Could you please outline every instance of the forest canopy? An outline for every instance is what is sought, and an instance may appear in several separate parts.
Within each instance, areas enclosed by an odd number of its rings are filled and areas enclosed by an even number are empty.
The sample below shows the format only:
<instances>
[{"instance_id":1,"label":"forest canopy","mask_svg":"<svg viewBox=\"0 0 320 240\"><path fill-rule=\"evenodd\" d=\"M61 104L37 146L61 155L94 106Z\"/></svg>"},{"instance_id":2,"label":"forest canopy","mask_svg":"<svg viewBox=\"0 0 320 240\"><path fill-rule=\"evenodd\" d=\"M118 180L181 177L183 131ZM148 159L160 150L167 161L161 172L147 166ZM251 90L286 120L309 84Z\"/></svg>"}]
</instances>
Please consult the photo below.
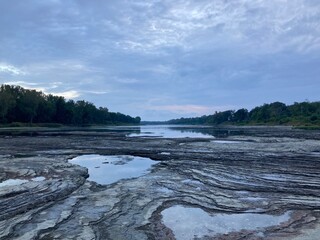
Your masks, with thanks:
<instances>
[{"instance_id":1,"label":"forest canopy","mask_svg":"<svg viewBox=\"0 0 320 240\"><path fill-rule=\"evenodd\" d=\"M138 117L133 118L133 117L121 113L109 112L108 108L102 107L97 108L94 104L83 100L77 101L67 100L63 97L49 94L45 94L39 91L26 89L19 86L1 85L0 90L0 124L17 123L56 123L70 125L110 124L139 124L141 119Z\"/></svg>"},{"instance_id":2,"label":"forest canopy","mask_svg":"<svg viewBox=\"0 0 320 240\"><path fill-rule=\"evenodd\" d=\"M244 108L237 110L229 110L215 113L211 115L205 115L201 117L173 119L167 122L169 124L204 124L213 125L226 124L249 125L283 125L306 126L320 126L320 102L306 102L296 103L289 105L279 102L275 102L254 108L250 111Z\"/></svg>"}]
</instances>

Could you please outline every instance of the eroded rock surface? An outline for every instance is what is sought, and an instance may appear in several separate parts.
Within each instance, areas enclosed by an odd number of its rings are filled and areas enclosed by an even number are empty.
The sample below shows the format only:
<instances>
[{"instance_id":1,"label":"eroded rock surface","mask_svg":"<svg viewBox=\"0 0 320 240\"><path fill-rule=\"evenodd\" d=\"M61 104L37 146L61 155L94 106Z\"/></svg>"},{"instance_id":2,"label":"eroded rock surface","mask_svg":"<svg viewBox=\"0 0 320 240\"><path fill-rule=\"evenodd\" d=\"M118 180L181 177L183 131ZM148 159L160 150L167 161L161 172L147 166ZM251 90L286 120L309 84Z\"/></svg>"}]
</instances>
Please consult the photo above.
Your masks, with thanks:
<instances>
[{"instance_id":1,"label":"eroded rock surface","mask_svg":"<svg viewBox=\"0 0 320 240\"><path fill-rule=\"evenodd\" d=\"M289 128L231 128L223 130L229 134L218 135L216 139L198 138L187 138L129 137L127 131L63 131L40 131L32 136L4 136L0 138L0 239L167 239L182 238L173 227L165 225L164 214L172 209L198 209L213 219L220 216L247 216L272 216L276 217L287 216L275 224L237 229L232 222L229 231L215 231L214 221L206 228L210 229L193 235L193 231L183 239L263 239L317 239L320 233L320 133L316 131L293 130ZM111 184L103 185L87 180L88 174L87 169L72 163L69 159L86 154L115 155L128 155L151 158L158 161L147 174L136 178L123 179ZM182 221L186 215L176 213L177 229L189 226L192 220Z\"/></svg>"}]
</instances>

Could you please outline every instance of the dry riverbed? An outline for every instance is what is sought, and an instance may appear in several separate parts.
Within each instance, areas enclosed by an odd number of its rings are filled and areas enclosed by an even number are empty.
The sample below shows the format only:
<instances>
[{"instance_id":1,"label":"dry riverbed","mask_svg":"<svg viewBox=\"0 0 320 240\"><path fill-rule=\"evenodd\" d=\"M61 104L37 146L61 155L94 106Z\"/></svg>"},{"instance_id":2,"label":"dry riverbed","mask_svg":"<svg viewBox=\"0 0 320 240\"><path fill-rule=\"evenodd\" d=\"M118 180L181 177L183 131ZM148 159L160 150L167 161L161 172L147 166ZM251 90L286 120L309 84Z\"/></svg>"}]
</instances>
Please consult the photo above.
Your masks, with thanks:
<instances>
[{"instance_id":1,"label":"dry riverbed","mask_svg":"<svg viewBox=\"0 0 320 240\"><path fill-rule=\"evenodd\" d=\"M132 129L110 130L75 131L43 130L21 132L13 134L7 131L0 138L0 239L154 239L319 239L320 233L320 131L293 130L287 127L233 128L218 130L199 128L196 132L210 132L209 137L165 137L131 134Z\"/></svg>"}]
</instances>

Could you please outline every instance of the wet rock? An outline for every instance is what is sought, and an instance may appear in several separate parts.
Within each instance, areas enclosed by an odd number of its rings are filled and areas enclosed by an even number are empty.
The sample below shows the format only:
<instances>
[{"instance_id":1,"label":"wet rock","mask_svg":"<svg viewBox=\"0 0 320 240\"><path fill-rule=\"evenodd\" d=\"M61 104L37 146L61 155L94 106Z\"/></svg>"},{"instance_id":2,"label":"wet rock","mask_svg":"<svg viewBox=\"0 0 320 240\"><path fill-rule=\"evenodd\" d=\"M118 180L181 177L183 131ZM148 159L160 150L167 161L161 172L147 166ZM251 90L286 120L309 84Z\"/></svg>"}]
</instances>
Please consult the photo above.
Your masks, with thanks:
<instances>
[{"instance_id":1,"label":"wet rock","mask_svg":"<svg viewBox=\"0 0 320 240\"><path fill-rule=\"evenodd\" d=\"M225 233L211 231L198 234L197 239L312 239L319 234L320 202L320 154L314 154L320 151L320 133L286 128L244 128L240 129L230 128L227 132L228 138L218 139L188 138L170 139L154 137L128 137L125 132L86 133L85 131L40 133L35 136L15 136L0 139L0 239L174 239L179 236L165 219L163 213L180 206L197 209L209 216L272 216L276 218L288 213L288 218L271 225L257 226L257 228L232 228L229 232ZM87 154L112 155L129 155L150 158L157 161L146 174L139 177L118 180L109 184L99 184L88 179L88 170L73 163L70 159ZM127 165L129 161L122 161L119 167ZM106 166L111 165L111 161L102 161ZM8 184L9 179L16 180ZM241 131L241 135L235 134Z\"/></svg>"}]
</instances>

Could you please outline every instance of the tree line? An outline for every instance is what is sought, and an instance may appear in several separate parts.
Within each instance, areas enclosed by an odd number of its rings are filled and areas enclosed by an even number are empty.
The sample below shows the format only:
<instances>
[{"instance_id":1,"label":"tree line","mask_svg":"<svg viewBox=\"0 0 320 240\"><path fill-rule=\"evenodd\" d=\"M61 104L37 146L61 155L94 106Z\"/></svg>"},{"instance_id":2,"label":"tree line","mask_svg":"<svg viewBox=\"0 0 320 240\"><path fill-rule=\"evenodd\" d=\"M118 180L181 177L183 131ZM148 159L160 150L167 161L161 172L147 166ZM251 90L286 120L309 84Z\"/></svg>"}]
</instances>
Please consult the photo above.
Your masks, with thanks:
<instances>
[{"instance_id":1,"label":"tree line","mask_svg":"<svg viewBox=\"0 0 320 240\"><path fill-rule=\"evenodd\" d=\"M169 124L187 124L196 125L200 124L217 125L221 124L258 125L289 125L320 126L320 102L306 102L296 103L287 106L286 104L279 102L275 102L256 107L249 111L244 108L237 110L229 110L215 113L211 115L205 115L201 117L174 119L167 122Z\"/></svg>"},{"instance_id":2,"label":"tree line","mask_svg":"<svg viewBox=\"0 0 320 240\"><path fill-rule=\"evenodd\" d=\"M139 124L141 119L138 117L133 118L133 117L121 113L109 112L108 108L102 107L97 108L94 104L83 100L77 101L67 100L63 97L49 94L45 94L39 91L26 89L19 86L5 85L1 85L0 90L0 123L5 124L17 122L22 123L54 123L70 125L110 124Z\"/></svg>"}]
</instances>

